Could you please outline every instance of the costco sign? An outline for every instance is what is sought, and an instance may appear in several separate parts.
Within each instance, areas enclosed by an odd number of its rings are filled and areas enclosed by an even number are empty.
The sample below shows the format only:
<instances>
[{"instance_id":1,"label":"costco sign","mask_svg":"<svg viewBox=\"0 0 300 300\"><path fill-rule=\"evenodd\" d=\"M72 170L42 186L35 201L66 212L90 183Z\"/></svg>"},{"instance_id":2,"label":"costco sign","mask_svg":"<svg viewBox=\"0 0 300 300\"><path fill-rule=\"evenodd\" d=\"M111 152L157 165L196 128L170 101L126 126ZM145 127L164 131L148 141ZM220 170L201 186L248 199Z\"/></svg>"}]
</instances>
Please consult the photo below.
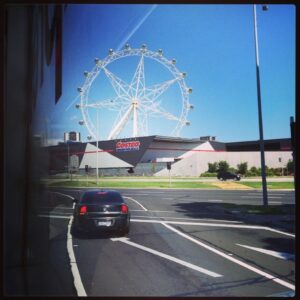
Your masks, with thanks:
<instances>
[{"instance_id":1,"label":"costco sign","mask_svg":"<svg viewBox=\"0 0 300 300\"><path fill-rule=\"evenodd\" d=\"M132 141L124 142L119 141L116 145L116 151L135 151L139 150L140 146L140 141Z\"/></svg>"}]
</instances>

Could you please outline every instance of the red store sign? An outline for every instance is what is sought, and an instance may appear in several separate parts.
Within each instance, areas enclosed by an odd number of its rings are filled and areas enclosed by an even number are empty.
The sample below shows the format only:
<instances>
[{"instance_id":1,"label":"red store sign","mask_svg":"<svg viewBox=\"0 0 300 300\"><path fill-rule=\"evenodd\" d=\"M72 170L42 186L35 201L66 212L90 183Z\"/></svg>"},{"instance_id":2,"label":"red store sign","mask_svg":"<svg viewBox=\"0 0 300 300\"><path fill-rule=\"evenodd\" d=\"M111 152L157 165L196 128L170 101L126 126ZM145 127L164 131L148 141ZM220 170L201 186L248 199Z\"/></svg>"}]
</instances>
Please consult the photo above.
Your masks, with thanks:
<instances>
[{"instance_id":1,"label":"red store sign","mask_svg":"<svg viewBox=\"0 0 300 300\"><path fill-rule=\"evenodd\" d=\"M139 150L140 145L140 141L132 141L124 142L119 141L116 145L116 151L134 151Z\"/></svg>"}]
</instances>

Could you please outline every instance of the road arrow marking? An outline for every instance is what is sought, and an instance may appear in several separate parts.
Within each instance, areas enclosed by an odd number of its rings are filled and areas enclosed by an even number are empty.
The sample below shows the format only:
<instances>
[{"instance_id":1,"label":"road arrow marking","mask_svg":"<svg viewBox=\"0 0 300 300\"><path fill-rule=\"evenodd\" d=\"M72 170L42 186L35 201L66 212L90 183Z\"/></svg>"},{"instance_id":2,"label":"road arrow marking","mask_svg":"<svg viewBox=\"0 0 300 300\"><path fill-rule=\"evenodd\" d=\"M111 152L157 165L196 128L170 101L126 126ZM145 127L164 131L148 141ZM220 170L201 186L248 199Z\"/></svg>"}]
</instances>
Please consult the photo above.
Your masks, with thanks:
<instances>
[{"instance_id":1,"label":"road arrow marking","mask_svg":"<svg viewBox=\"0 0 300 300\"><path fill-rule=\"evenodd\" d=\"M261 248L254 247L240 244L236 244L236 245L243 247L259 252L276 257L281 259L288 260L293 260L295 259L295 255L289 253L273 251L272 250L268 250Z\"/></svg>"},{"instance_id":2,"label":"road arrow marking","mask_svg":"<svg viewBox=\"0 0 300 300\"><path fill-rule=\"evenodd\" d=\"M221 277L224 276L200 267L184 261L163 253L144 246L138 244L133 242L129 241L129 238L111 238L111 240L115 242L116 241L122 242L145 251L164 258L189 268L213 277Z\"/></svg>"}]
</instances>

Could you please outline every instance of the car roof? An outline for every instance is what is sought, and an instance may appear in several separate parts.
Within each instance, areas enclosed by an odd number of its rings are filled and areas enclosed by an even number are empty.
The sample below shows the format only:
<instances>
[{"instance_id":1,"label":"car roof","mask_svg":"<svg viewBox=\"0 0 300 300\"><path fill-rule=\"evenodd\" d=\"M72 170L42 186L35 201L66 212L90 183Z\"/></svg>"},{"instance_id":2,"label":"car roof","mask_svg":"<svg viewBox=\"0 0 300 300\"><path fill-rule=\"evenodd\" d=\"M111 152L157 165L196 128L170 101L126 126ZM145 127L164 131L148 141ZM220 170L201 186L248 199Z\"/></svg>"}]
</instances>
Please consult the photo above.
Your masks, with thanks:
<instances>
[{"instance_id":1,"label":"car roof","mask_svg":"<svg viewBox=\"0 0 300 300\"><path fill-rule=\"evenodd\" d=\"M100 189L92 189L90 190L84 191L81 196L81 200L80 203L87 195L87 197L91 197L93 198L99 194L103 200L106 199L106 201L109 201L109 199L119 202L124 202L124 200L120 192L114 190Z\"/></svg>"},{"instance_id":2,"label":"car roof","mask_svg":"<svg viewBox=\"0 0 300 300\"><path fill-rule=\"evenodd\" d=\"M82 196L86 194L96 194L101 193L109 195L121 195L121 193L115 190L101 189L90 189L92 190L87 190L83 192Z\"/></svg>"}]
</instances>

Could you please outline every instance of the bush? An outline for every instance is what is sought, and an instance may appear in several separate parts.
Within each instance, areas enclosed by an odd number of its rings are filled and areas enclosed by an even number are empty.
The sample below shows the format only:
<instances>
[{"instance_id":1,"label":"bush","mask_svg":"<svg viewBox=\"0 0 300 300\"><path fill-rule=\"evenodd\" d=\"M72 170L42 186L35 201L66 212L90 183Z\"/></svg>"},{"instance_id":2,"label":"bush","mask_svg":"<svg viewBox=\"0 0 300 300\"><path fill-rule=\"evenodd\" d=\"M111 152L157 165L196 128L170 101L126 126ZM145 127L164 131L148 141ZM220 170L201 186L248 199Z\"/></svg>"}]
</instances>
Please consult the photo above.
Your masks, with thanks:
<instances>
[{"instance_id":1,"label":"bush","mask_svg":"<svg viewBox=\"0 0 300 300\"><path fill-rule=\"evenodd\" d=\"M247 162L243 162L245 163L241 163L237 165L237 172L240 174L244 175L246 174L248 170L248 166Z\"/></svg>"},{"instance_id":2,"label":"bush","mask_svg":"<svg viewBox=\"0 0 300 300\"><path fill-rule=\"evenodd\" d=\"M208 163L208 171L209 173L213 173L217 172L217 168L218 168L217 162L213 163Z\"/></svg>"},{"instance_id":3,"label":"bush","mask_svg":"<svg viewBox=\"0 0 300 300\"><path fill-rule=\"evenodd\" d=\"M229 167L229 164L225 161L219 161L218 164L218 171L220 172L224 172L228 171Z\"/></svg>"},{"instance_id":4,"label":"bush","mask_svg":"<svg viewBox=\"0 0 300 300\"><path fill-rule=\"evenodd\" d=\"M290 175L294 173L294 165L292 160L289 160L286 166L288 176L289 175Z\"/></svg>"},{"instance_id":5,"label":"bush","mask_svg":"<svg viewBox=\"0 0 300 300\"><path fill-rule=\"evenodd\" d=\"M269 170L269 167L268 169L266 165L266 175L269 176L275 176L276 174L275 169L271 168Z\"/></svg>"},{"instance_id":6,"label":"bush","mask_svg":"<svg viewBox=\"0 0 300 300\"><path fill-rule=\"evenodd\" d=\"M246 177L250 177L261 176L261 168L251 167L249 171L246 172Z\"/></svg>"},{"instance_id":7,"label":"bush","mask_svg":"<svg viewBox=\"0 0 300 300\"><path fill-rule=\"evenodd\" d=\"M229 167L228 171L232 173L237 173L237 169L233 168L234 167Z\"/></svg>"},{"instance_id":8,"label":"bush","mask_svg":"<svg viewBox=\"0 0 300 300\"><path fill-rule=\"evenodd\" d=\"M217 173L215 172L205 172L201 174L200 177L217 177Z\"/></svg>"}]
</instances>

